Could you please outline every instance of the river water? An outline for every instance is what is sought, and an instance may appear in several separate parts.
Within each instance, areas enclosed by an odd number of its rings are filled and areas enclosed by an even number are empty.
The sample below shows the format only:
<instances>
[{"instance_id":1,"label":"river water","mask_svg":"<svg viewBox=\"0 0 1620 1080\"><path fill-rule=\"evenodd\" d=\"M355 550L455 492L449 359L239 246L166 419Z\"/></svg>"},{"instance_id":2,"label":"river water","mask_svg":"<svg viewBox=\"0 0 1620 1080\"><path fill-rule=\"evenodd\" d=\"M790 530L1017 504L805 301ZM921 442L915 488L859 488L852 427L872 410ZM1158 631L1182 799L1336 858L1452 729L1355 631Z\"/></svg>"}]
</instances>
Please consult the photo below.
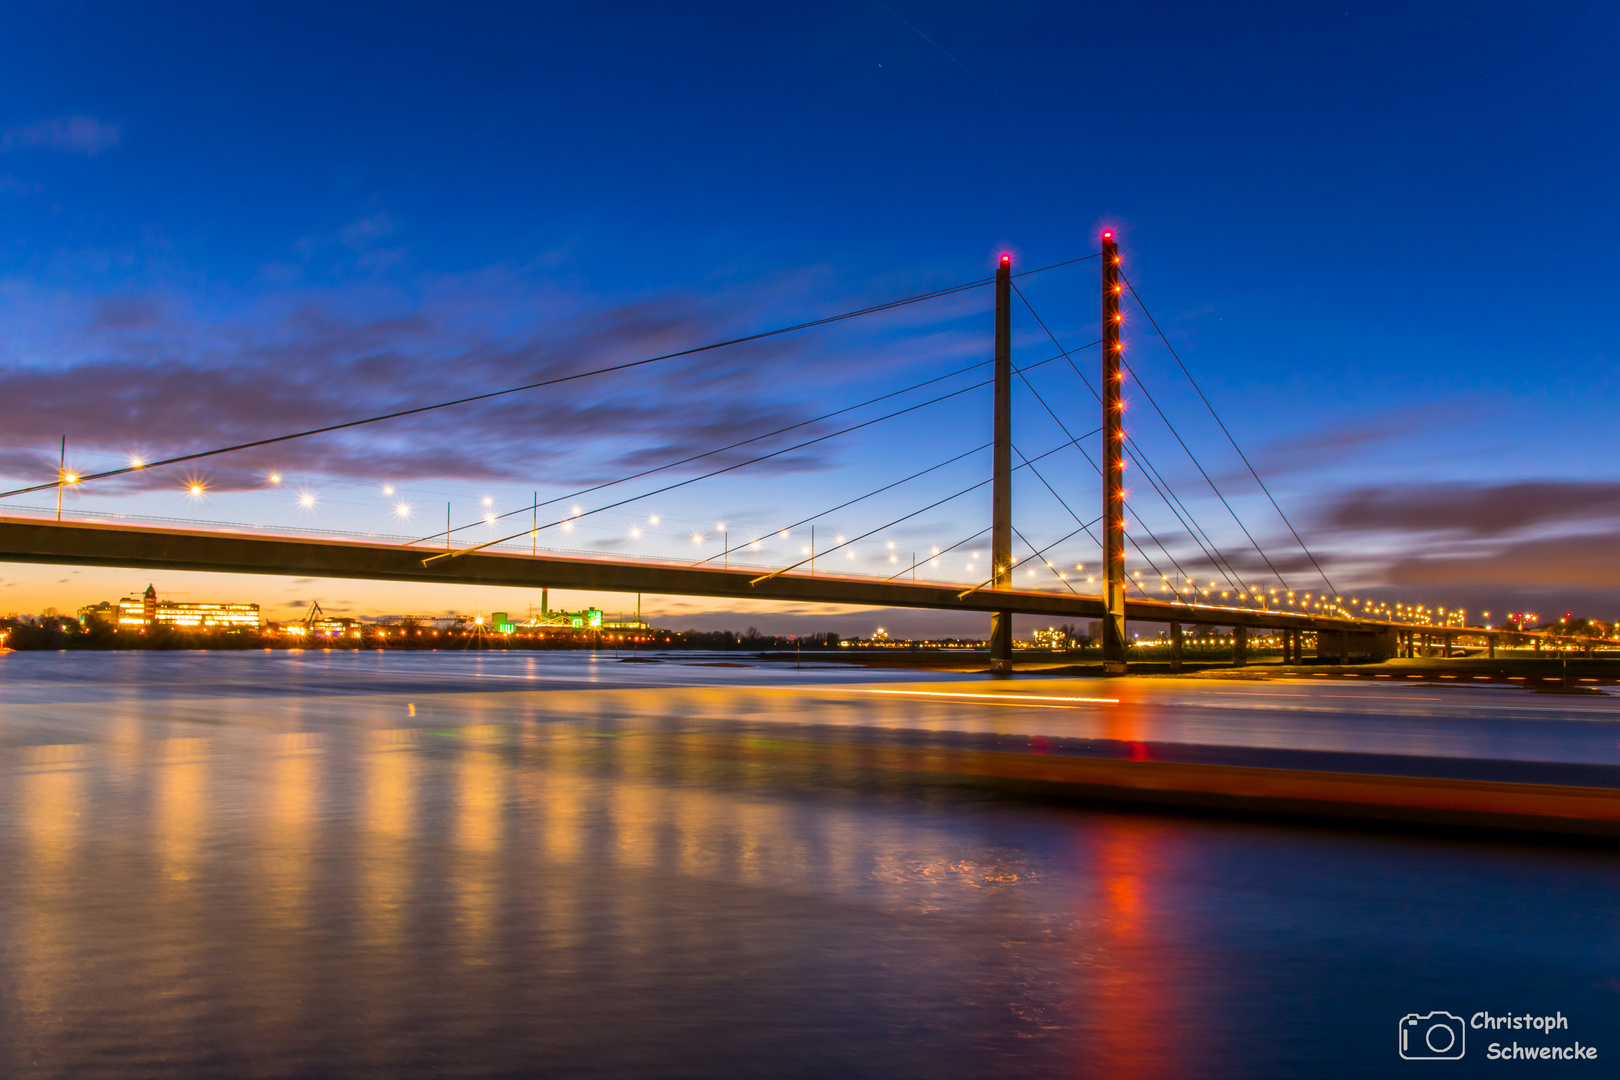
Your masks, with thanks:
<instances>
[{"instance_id":1,"label":"river water","mask_svg":"<svg viewBox=\"0 0 1620 1080\"><path fill-rule=\"evenodd\" d=\"M1063 738L1248 753L1301 751L1596 768L1620 765L1620 698L1547 698L1508 688L1379 684L1375 680L1234 684L1163 680L1012 680L770 664L680 654L629 665L608 654L278 653L0 655L0 1077L808 1076L1359 1077L1438 1067L1399 1060L1398 1023L1408 1013L1563 1015L1558 1032L1468 1030L1460 1073L1489 1072L1488 1044L1597 1046L1601 1061L1513 1066L1600 1070L1620 1055L1620 853L1607 846L1111 809L1023 797L905 774L771 760L773 741L787 737ZM712 734L754 751L715 753Z\"/></svg>"}]
</instances>

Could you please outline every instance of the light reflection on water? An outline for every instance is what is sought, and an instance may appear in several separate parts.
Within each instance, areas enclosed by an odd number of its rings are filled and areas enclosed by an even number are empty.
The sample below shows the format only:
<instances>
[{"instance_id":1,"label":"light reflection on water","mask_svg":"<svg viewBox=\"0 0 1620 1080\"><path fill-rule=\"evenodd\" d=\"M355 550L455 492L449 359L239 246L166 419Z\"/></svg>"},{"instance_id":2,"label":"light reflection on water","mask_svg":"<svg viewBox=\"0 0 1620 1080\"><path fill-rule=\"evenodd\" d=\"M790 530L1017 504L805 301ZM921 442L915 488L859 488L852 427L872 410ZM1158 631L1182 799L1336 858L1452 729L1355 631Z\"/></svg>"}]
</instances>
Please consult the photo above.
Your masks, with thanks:
<instances>
[{"instance_id":1,"label":"light reflection on water","mask_svg":"<svg viewBox=\"0 0 1620 1080\"><path fill-rule=\"evenodd\" d=\"M318 672L278 695L274 668L252 676L264 689L229 694L204 694L213 656L155 661L174 697L134 678L125 697L110 692L0 707L0 1076L550 1075L1189 1076L1384 1075L1393 1057L1390 1021L1413 1009L1562 1008L1594 1043L1620 1032L1619 864L1611 853L1179 818L1020 802L912 776L791 762L765 732L742 754L720 756L670 731L708 732L719 717L769 716L786 699L726 672L707 671L708 688L473 690L402 696L343 672L344 694L324 694ZM871 699L837 705L838 723L938 714ZM1112 739L1143 737L1138 710L1102 716ZM1001 709L980 722L1016 728L1017 717ZM437 670L454 684L456 656Z\"/></svg>"}]
</instances>

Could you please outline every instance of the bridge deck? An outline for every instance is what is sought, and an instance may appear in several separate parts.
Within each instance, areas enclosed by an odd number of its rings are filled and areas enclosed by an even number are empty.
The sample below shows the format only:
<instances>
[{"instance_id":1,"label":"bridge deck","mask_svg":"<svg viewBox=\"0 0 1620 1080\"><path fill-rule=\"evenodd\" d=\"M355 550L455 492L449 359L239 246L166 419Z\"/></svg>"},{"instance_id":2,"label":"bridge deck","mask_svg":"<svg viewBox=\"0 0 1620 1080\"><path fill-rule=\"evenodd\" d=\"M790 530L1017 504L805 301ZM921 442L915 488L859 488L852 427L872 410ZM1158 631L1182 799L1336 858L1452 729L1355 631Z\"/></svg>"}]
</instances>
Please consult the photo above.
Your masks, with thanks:
<instances>
[{"instance_id":1,"label":"bridge deck","mask_svg":"<svg viewBox=\"0 0 1620 1080\"><path fill-rule=\"evenodd\" d=\"M982 612L1005 611L1057 619L1096 619L1105 614L1101 597L1039 591L982 589L961 597L962 586L826 574L790 573L754 583L760 570L661 564L618 559L480 551L423 564L431 549L389 544L0 517L0 561L156 569L583 590ZM1127 602L1127 618L1139 622L1185 622L1310 630L1372 629L1395 625L1300 614L1136 599Z\"/></svg>"}]
</instances>

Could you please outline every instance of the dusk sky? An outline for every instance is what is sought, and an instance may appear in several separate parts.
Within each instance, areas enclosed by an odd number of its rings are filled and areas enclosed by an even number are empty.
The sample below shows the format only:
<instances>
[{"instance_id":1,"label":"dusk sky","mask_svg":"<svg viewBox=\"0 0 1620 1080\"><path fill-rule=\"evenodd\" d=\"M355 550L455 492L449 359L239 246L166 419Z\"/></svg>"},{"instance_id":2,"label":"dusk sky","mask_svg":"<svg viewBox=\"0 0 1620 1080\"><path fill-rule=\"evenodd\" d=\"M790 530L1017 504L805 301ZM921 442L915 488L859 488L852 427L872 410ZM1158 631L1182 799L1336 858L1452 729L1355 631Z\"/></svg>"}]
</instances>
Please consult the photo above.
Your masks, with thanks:
<instances>
[{"instance_id":1,"label":"dusk sky","mask_svg":"<svg viewBox=\"0 0 1620 1080\"><path fill-rule=\"evenodd\" d=\"M1126 273L1341 593L1490 609L1620 616L1617 332L1620 12L1600 4L910 4L897 1L799 5L269 5L11 5L0 18L0 465L8 488L52 481L65 434L70 468L95 470L299 430L675 351L988 277L1002 251L1023 271L1094 253L1100 228L1119 230ZM815 521L818 543L879 530L831 559L834 569L886 573L988 526L988 486L886 530L877 527L989 477L990 404L984 366L828 420L820 416L990 360L992 293L983 288L832 326L74 491L67 510L415 537L525 506L537 490L556 520L963 389L904 416L542 532L539 547L697 558L754 536L771 538L736 560L777 567L800 557L812 514L962 454L933 473ZM350 614L518 609L539 599L518 591L0 566L0 609L68 609L146 586L195 599L255 600L280 619L312 600ZM1291 588L1323 585L1137 308L1127 306L1127 357ZM1074 511L1096 517L1098 479L1046 410L1078 436L1097 427L1096 400L1064 360L1034 367L1016 390L1015 443ZM1131 382L1130 432L1215 541L1256 585L1277 582ZM651 598L661 625L864 632L883 614L785 607L722 611L711 601ZM1065 350L1097 338L1097 262L1020 278L1019 287ZM1015 481L1015 524L1038 546L1078 526L1027 469ZM1201 580L1212 571L1135 467L1130 498L1141 521ZM587 495L578 489L808 420L791 433ZM1015 363L1032 366L1059 354L1025 306L1014 307ZM926 575L968 582L986 576L984 542L954 550ZM1083 532L1048 556L1080 577L1099 555ZM528 528L526 515L462 534L487 540ZM983 632L917 613L901 629ZM633 607L634 598L566 594L553 602ZM53 494L13 497L14 513L54 509ZM1171 564L1132 522L1156 569ZM1095 382L1095 348L1074 361Z\"/></svg>"}]
</instances>

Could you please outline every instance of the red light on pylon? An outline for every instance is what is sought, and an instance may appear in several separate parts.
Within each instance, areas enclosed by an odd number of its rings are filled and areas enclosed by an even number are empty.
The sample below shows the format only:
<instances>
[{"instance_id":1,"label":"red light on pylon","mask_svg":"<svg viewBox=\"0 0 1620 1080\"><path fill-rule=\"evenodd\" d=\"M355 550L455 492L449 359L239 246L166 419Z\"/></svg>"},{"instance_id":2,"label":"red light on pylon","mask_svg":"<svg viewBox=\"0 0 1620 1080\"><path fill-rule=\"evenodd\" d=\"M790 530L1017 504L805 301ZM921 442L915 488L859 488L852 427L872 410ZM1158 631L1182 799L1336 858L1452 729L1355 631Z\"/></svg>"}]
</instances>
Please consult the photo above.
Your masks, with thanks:
<instances>
[{"instance_id":1,"label":"red light on pylon","mask_svg":"<svg viewBox=\"0 0 1620 1080\"><path fill-rule=\"evenodd\" d=\"M1005 264L1010 262L1010 255L1004 254L1001 257L1000 261Z\"/></svg>"},{"instance_id":2,"label":"red light on pylon","mask_svg":"<svg viewBox=\"0 0 1620 1080\"><path fill-rule=\"evenodd\" d=\"M1102 234L1102 239L1105 241L1111 241L1113 238L1113 234L1112 230L1105 230Z\"/></svg>"}]
</instances>

